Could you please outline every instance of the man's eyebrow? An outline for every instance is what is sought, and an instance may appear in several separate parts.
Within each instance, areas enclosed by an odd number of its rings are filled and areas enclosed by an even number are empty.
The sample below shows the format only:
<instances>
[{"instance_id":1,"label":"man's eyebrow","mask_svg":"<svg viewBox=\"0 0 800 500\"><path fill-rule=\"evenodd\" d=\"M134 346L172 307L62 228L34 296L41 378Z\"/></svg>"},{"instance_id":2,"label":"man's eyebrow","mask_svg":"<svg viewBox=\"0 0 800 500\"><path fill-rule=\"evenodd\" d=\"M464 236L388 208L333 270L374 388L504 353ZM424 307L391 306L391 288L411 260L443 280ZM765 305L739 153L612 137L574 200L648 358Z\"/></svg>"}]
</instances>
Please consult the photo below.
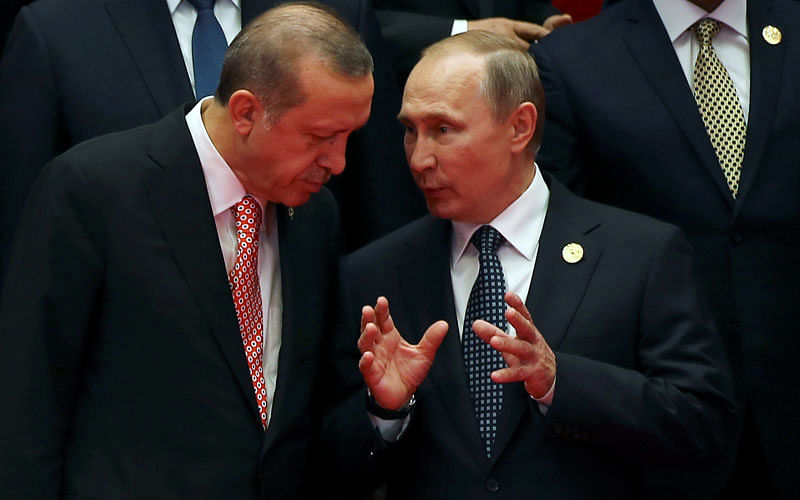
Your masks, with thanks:
<instances>
[{"instance_id":1,"label":"man's eyebrow","mask_svg":"<svg viewBox=\"0 0 800 500\"><path fill-rule=\"evenodd\" d=\"M443 121L452 122L454 121L454 117L446 113L438 111L430 111L420 116L420 121L426 122L435 121ZM397 119L402 123L411 123L412 120L405 114L401 112L397 115Z\"/></svg>"}]
</instances>

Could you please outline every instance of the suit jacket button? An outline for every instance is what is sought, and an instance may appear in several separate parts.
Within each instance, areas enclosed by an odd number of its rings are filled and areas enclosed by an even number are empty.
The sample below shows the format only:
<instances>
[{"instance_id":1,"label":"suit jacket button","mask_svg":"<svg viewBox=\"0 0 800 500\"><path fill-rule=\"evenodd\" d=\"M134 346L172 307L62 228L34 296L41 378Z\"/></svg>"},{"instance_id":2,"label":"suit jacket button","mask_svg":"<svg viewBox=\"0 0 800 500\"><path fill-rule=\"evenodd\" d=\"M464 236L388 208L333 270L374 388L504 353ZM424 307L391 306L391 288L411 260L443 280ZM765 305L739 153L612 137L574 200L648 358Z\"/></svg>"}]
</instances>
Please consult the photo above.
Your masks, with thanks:
<instances>
[{"instance_id":1,"label":"suit jacket button","mask_svg":"<svg viewBox=\"0 0 800 500\"><path fill-rule=\"evenodd\" d=\"M741 232L737 231L733 231L730 236L731 240L734 244L741 244L744 240L744 236Z\"/></svg>"},{"instance_id":2,"label":"suit jacket button","mask_svg":"<svg viewBox=\"0 0 800 500\"><path fill-rule=\"evenodd\" d=\"M561 424L557 423L556 422L553 426L553 430L555 434L560 435L562 431L562 427Z\"/></svg>"},{"instance_id":3,"label":"suit jacket button","mask_svg":"<svg viewBox=\"0 0 800 500\"><path fill-rule=\"evenodd\" d=\"M486 487L488 491L494 493L498 491L500 486L498 481L495 479L490 477L486 482Z\"/></svg>"}]
</instances>

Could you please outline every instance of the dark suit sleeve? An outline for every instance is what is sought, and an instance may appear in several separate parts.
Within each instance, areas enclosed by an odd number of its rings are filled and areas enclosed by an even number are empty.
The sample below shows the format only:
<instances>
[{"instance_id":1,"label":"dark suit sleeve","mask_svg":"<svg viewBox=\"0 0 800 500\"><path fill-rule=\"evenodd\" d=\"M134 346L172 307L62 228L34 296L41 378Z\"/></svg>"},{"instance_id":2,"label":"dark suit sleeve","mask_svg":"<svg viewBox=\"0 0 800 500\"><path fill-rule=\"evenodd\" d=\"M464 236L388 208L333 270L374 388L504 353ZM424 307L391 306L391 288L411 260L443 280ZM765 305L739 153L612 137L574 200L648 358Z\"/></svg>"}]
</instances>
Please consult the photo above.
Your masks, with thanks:
<instances>
[{"instance_id":1,"label":"dark suit sleeve","mask_svg":"<svg viewBox=\"0 0 800 500\"><path fill-rule=\"evenodd\" d=\"M101 254L95 229L101 225L99 211L92 203L91 188L78 170L57 160L45 170L35 186L21 218L19 233L11 253L11 262L0 301L0 420L0 491L9 498L57 498L60 494L64 451L77 396L77 389L91 324L96 295L100 293L102 269Z\"/></svg>"},{"instance_id":2,"label":"dark suit sleeve","mask_svg":"<svg viewBox=\"0 0 800 500\"><path fill-rule=\"evenodd\" d=\"M0 134L0 224L0 282L2 277L13 235L25 199L42 167L65 147L66 137L57 103L57 84L54 80L46 42L38 28L33 10L27 6L22 8L8 39L0 68Z\"/></svg>"},{"instance_id":3,"label":"dark suit sleeve","mask_svg":"<svg viewBox=\"0 0 800 500\"><path fill-rule=\"evenodd\" d=\"M715 332L699 307L691 273L691 249L680 231L673 229L645 270L647 276L639 323L638 343L635 347L637 369L628 369L576 354L556 353L557 365L556 386L553 403L547 414L553 437L603 448L633 463L665 464L692 463L715 463L729 439L734 410L732 388L720 343Z\"/></svg>"},{"instance_id":4,"label":"dark suit sleeve","mask_svg":"<svg viewBox=\"0 0 800 500\"><path fill-rule=\"evenodd\" d=\"M399 74L407 75L419 59L422 50L428 46L451 35L454 18L420 13L388 9L375 9L383 33L390 45L395 69Z\"/></svg>"},{"instance_id":5,"label":"dark suit sleeve","mask_svg":"<svg viewBox=\"0 0 800 500\"><path fill-rule=\"evenodd\" d=\"M533 0L531 1L523 2L525 11L522 19L539 24L543 24L546 19L551 16L562 13L552 5L550 0Z\"/></svg>"},{"instance_id":6,"label":"dark suit sleeve","mask_svg":"<svg viewBox=\"0 0 800 500\"><path fill-rule=\"evenodd\" d=\"M322 431L322 449L325 456L323 461L326 465L324 473L328 496L336 497L338 492L344 497L357 498L375 488L383 477L387 461L386 445L369 419L366 406L365 387L358 365L360 354L357 348L359 333L360 305L354 304L344 280L340 278L340 289L337 296L338 320L333 336L334 340L329 351L331 361L326 379L327 409ZM342 258L339 268L339 276L347 276L347 258Z\"/></svg>"},{"instance_id":7,"label":"dark suit sleeve","mask_svg":"<svg viewBox=\"0 0 800 500\"><path fill-rule=\"evenodd\" d=\"M579 136L579 126L567 91L564 87L556 66L543 44L534 44L531 49L540 72L540 76L545 92L545 119L543 140L541 148L537 155L537 162L543 170L550 172L577 194L586 195L585 190L587 171L587 162L583 144Z\"/></svg>"}]
</instances>

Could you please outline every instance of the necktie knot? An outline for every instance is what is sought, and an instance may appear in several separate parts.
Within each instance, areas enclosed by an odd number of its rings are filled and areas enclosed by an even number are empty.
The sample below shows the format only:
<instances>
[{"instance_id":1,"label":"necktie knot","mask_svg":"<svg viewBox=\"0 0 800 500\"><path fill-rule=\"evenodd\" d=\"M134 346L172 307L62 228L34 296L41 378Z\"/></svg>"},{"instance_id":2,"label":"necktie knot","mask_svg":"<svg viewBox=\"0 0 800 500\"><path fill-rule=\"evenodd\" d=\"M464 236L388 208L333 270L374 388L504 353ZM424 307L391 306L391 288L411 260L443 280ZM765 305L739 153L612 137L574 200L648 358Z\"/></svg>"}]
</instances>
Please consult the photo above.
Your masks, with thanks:
<instances>
[{"instance_id":1,"label":"necktie knot","mask_svg":"<svg viewBox=\"0 0 800 500\"><path fill-rule=\"evenodd\" d=\"M495 255L500 246L505 242L505 238L496 229L489 225L484 225L474 232L470 240L473 245L479 252L481 256L490 255Z\"/></svg>"},{"instance_id":2,"label":"necktie knot","mask_svg":"<svg viewBox=\"0 0 800 500\"><path fill-rule=\"evenodd\" d=\"M199 12L203 10L213 9L216 0L188 0L190 4L194 6L197 11Z\"/></svg>"},{"instance_id":3,"label":"necktie knot","mask_svg":"<svg viewBox=\"0 0 800 500\"><path fill-rule=\"evenodd\" d=\"M707 48L711 46L712 40L718 33L721 29L720 22L713 19L705 18L696 23L692 28L695 36L703 48Z\"/></svg>"},{"instance_id":4,"label":"necktie knot","mask_svg":"<svg viewBox=\"0 0 800 500\"><path fill-rule=\"evenodd\" d=\"M240 240L239 247L243 246L246 248L250 246L254 247L258 247L258 234L262 219L262 210L258 202L249 194L243 197L242 200L232 207L235 215L237 235Z\"/></svg>"}]
</instances>

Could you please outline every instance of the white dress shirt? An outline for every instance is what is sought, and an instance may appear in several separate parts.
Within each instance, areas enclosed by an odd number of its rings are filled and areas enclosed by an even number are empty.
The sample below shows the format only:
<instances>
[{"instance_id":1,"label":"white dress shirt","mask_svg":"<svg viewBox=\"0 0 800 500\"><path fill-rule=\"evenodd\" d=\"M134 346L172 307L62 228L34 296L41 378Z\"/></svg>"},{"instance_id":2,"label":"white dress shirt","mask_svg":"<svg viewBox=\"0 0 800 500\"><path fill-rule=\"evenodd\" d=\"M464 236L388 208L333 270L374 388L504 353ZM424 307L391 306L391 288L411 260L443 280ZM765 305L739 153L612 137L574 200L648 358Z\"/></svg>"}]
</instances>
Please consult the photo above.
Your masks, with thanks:
<instances>
[{"instance_id":1,"label":"white dress shirt","mask_svg":"<svg viewBox=\"0 0 800 500\"><path fill-rule=\"evenodd\" d=\"M186 121L200 161L207 188L225 266L228 274L235 265L237 254L237 237L235 225L235 217L231 210L247 193L238 179L212 143L201 118L201 107L204 101L213 97L207 97L196 104L186 116ZM282 330L282 303L277 222L275 207L270 203L264 204L264 200L257 200L262 207L263 218L259 233L258 271L262 300L265 338L263 348L263 368L268 400L268 422L272 414Z\"/></svg>"},{"instance_id":2,"label":"white dress shirt","mask_svg":"<svg viewBox=\"0 0 800 500\"><path fill-rule=\"evenodd\" d=\"M186 0L167 0L167 5L171 15L183 58L192 87L196 94L193 66L192 45L192 34L197 16L197 12L193 5ZM224 33L228 46L241 29L241 0L216 0L214 8L214 13Z\"/></svg>"},{"instance_id":3,"label":"white dress shirt","mask_svg":"<svg viewBox=\"0 0 800 500\"><path fill-rule=\"evenodd\" d=\"M515 293L525 300L528 294L532 278L542 230L549 199L549 190L536 165L536 174L532 182L518 198L488 224L500 232L507 241L498 249L497 254L503 270L507 290ZM459 338L463 335L463 330L468 298L479 271L479 252L470 242L471 235L483 225L454 221L451 242L451 256L450 271L458 326ZM386 441L395 441L401 436L409 422L409 418L394 420L383 420L370 414L370 419ZM542 413L546 413L554 395L555 380L548 393L540 398L535 398ZM515 336L514 328L509 323L508 330L509 335ZM530 312L535 322L536 312L532 310Z\"/></svg>"},{"instance_id":4,"label":"white dress shirt","mask_svg":"<svg viewBox=\"0 0 800 500\"><path fill-rule=\"evenodd\" d=\"M733 82L742 107L746 124L749 112L750 67L749 42L746 13L746 0L724 0L713 12L708 12L687 0L653 0L654 4L670 38L690 88L693 88L693 72L700 45L690 28L697 22L706 17L720 21L721 29L712 42L715 53L728 72Z\"/></svg>"}]
</instances>

